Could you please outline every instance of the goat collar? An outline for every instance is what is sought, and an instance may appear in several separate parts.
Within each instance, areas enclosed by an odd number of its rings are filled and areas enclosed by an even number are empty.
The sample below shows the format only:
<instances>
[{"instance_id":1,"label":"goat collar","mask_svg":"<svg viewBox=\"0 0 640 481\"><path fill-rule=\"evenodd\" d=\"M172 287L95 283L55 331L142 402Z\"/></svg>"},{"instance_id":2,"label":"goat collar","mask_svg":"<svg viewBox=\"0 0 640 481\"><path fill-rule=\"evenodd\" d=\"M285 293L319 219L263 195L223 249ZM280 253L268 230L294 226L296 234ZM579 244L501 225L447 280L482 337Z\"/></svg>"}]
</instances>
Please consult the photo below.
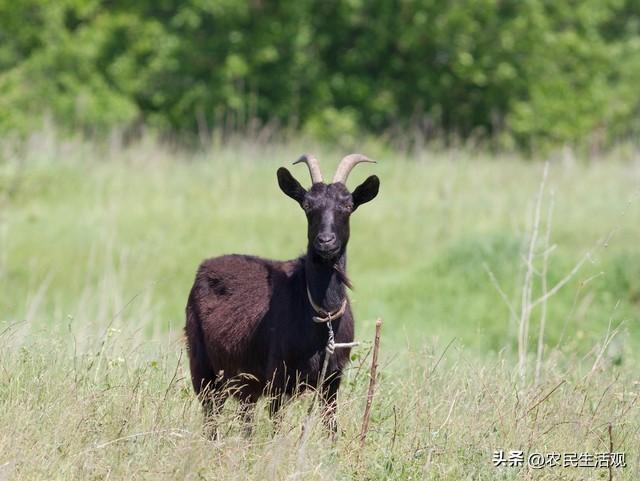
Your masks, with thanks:
<instances>
[{"instance_id":1,"label":"goat collar","mask_svg":"<svg viewBox=\"0 0 640 481\"><path fill-rule=\"evenodd\" d=\"M307 293L308 299L311 305L314 310L318 315L312 317L313 321L317 323L323 323L330 322L337 319L341 318L344 314L346 310L347 304L347 298L344 299L340 308L332 312L330 311L326 311L317 305L313 300L310 291L307 285Z\"/></svg>"}]
</instances>

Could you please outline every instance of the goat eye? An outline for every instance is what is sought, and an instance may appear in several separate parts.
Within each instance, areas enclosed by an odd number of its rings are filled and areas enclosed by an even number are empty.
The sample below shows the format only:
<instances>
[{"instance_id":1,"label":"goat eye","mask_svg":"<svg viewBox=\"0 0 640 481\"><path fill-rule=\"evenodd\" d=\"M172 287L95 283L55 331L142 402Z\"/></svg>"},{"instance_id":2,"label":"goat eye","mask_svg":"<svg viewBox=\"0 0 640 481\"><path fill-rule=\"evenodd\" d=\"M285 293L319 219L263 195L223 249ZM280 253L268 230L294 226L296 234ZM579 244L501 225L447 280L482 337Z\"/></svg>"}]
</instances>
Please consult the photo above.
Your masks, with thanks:
<instances>
[{"instance_id":1,"label":"goat eye","mask_svg":"<svg viewBox=\"0 0 640 481\"><path fill-rule=\"evenodd\" d=\"M301 205L304 211L307 212L310 210L310 203L306 200L304 200Z\"/></svg>"}]
</instances>

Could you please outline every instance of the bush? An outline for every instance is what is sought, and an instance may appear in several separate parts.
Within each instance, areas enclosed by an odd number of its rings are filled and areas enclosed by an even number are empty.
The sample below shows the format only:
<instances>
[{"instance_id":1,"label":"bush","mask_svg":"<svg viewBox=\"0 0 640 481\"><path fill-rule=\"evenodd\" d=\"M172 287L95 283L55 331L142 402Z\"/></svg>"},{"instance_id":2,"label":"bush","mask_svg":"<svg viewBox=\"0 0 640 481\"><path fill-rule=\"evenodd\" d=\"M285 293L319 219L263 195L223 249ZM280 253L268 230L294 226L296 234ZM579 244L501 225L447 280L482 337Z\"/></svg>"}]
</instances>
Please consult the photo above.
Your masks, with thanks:
<instances>
[{"instance_id":1,"label":"bush","mask_svg":"<svg viewBox=\"0 0 640 481\"><path fill-rule=\"evenodd\" d=\"M145 123L165 132L191 133L221 125L239 131L257 120L339 141L365 133L416 132L423 138L486 139L501 147L537 148L564 144L585 145L598 149L640 133L640 95L634 81L640 76L640 5L632 0L577 0L570 2L535 0L441 2L436 0L312 1L164 1L28 0L20 2L0 1L0 132L29 131L48 111L64 129L98 132Z\"/></svg>"}]
</instances>

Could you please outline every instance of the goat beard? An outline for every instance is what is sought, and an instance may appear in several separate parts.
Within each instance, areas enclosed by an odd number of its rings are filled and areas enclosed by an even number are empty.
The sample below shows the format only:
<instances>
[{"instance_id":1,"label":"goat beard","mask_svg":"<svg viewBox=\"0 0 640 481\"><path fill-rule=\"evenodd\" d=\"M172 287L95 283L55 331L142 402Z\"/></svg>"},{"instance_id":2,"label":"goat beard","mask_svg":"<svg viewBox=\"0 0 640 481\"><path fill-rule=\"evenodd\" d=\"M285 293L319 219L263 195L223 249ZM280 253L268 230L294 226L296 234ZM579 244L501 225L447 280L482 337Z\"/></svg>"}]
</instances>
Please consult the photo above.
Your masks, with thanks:
<instances>
[{"instance_id":1,"label":"goat beard","mask_svg":"<svg viewBox=\"0 0 640 481\"><path fill-rule=\"evenodd\" d=\"M332 266L334 271L337 275L340 281L341 282L350 289L353 289L353 286L347 275L341 267L336 263Z\"/></svg>"},{"instance_id":2,"label":"goat beard","mask_svg":"<svg viewBox=\"0 0 640 481\"><path fill-rule=\"evenodd\" d=\"M339 260L340 256L336 259L328 259L319 255L313 250L311 254L313 259L322 263L332 263L332 268L338 277L339 281L343 284L349 289L353 290L353 286L345 271L340 265Z\"/></svg>"}]
</instances>

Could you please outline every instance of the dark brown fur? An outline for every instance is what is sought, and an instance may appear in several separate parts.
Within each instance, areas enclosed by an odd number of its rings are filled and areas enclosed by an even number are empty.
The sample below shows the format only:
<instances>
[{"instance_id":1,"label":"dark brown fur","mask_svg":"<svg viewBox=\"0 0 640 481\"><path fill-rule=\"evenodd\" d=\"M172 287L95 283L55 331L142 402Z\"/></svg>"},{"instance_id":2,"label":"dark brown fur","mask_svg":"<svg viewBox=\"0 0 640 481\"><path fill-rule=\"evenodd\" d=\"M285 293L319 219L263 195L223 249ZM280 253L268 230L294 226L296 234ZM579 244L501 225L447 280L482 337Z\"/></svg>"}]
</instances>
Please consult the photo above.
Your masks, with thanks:
<instances>
[{"instance_id":1,"label":"dark brown fur","mask_svg":"<svg viewBox=\"0 0 640 481\"><path fill-rule=\"evenodd\" d=\"M242 255L229 255L207 260L200 267L188 300L186 329L188 341L193 385L198 394L207 386L214 390L231 387L237 397L246 402L255 402L266 390L275 396L279 394L292 394L298 388L317 384L328 336L327 325L312 322L313 313L305 291L305 257L290 261L280 262ZM338 390L339 374L349 359L349 349L338 349L330 359L327 372L329 395ZM343 317L332 324L337 342L352 342L354 330L353 318L349 306ZM225 393L217 392L219 403L224 400Z\"/></svg>"}]
</instances>

